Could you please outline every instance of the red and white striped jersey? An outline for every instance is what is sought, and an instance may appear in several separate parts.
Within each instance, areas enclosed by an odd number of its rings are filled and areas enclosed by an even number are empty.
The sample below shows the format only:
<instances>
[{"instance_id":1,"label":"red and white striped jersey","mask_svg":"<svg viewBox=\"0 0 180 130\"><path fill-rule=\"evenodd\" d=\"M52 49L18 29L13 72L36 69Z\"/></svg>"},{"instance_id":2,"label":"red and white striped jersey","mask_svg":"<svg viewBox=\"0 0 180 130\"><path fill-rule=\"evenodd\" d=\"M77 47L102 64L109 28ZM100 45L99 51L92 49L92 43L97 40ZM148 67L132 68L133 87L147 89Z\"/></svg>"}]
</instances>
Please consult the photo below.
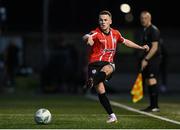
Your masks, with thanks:
<instances>
[{"instance_id":1,"label":"red and white striped jersey","mask_svg":"<svg viewBox=\"0 0 180 130\"><path fill-rule=\"evenodd\" d=\"M93 46L91 46L89 54L89 63L91 63L101 61L113 62L113 59L116 51L117 43L121 43L125 42L125 40L121 35L119 31L111 28L109 34L105 34L99 29L101 28L96 28L95 30L91 31L90 35L93 37L94 42Z\"/></svg>"}]
</instances>

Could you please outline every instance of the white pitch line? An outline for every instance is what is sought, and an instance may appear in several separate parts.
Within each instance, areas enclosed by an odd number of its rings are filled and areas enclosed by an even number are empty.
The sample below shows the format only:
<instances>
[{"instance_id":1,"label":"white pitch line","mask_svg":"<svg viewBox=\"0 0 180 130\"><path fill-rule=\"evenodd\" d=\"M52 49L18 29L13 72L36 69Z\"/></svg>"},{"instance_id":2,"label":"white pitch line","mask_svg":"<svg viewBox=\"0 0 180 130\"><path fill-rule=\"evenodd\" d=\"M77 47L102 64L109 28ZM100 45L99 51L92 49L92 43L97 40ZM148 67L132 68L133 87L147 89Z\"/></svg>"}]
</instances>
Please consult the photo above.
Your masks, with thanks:
<instances>
[{"instance_id":1,"label":"white pitch line","mask_svg":"<svg viewBox=\"0 0 180 130\"><path fill-rule=\"evenodd\" d=\"M35 115L33 114L0 114L0 116L8 116L15 117L13 116L25 117L23 116L29 117L30 116L31 117ZM82 114L55 114L56 117L78 117ZM123 117L121 116L128 117L139 116L143 117L145 115L136 115L138 114L131 115L127 115L123 114L125 115L116 115L119 116ZM87 115L92 117L97 116L101 116L99 115L104 116L106 116L108 114L90 114L92 115ZM82 116L84 116L83 114Z\"/></svg>"},{"instance_id":2,"label":"white pitch line","mask_svg":"<svg viewBox=\"0 0 180 130\"><path fill-rule=\"evenodd\" d=\"M111 105L121 108L134 112L145 115L158 119L166 121L171 123L180 125L180 122L178 121L177 121L170 119L160 116L149 113L135 109L131 107L125 105L114 101L110 101ZM88 99L89 98L97 101L98 99L95 97L97 96L87 95Z\"/></svg>"}]
</instances>

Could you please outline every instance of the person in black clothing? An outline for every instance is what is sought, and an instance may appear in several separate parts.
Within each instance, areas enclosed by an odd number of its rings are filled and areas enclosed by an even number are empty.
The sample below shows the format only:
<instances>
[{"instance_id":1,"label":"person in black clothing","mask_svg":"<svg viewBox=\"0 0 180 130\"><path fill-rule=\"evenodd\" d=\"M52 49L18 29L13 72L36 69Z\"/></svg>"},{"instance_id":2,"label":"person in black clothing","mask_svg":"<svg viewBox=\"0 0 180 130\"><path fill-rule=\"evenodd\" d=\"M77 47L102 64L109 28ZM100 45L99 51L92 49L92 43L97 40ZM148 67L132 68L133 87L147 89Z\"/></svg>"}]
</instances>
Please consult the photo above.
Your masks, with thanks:
<instances>
[{"instance_id":1,"label":"person in black clothing","mask_svg":"<svg viewBox=\"0 0 180 130\"><path fill-rule=\"evenodd\" d=\"M158 28L154 25L151 22L151 15L149 12L145 11L142 11L140 17L141 24L143 27L142 40L144 44L146 44L150 47L150 51L144 53L141 59L141 68L143 76L144 84L145 85L147 85L150 99L150 106L146 107L148 108L143 109L143 111L153 112L157 112L159 111L158 100L158 78L160 62L160 47L159 43L160 39L160 32Z\"/></svg>"}]
</instances>

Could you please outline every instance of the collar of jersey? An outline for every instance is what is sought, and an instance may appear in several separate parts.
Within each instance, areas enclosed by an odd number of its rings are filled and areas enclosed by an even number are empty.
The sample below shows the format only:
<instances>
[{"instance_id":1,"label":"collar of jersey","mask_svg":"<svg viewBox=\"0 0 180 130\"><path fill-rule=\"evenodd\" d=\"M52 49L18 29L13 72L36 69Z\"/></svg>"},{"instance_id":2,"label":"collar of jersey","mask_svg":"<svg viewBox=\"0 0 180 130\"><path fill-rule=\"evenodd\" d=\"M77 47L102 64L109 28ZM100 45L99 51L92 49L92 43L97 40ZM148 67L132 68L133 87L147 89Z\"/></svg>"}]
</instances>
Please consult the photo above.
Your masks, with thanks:
<instances>
[{"instance_id":1,"label":"collar of jersey","mask_svg":"<svg viewBox=\"0 0 180 130\"><path fill-rule=\"evenodd\" d=\"M105 33L104 30L103 32L99 26L99 30L105 35L109 35L111 31L111 27L108 33Z\"/></svg>"}]
</instances>

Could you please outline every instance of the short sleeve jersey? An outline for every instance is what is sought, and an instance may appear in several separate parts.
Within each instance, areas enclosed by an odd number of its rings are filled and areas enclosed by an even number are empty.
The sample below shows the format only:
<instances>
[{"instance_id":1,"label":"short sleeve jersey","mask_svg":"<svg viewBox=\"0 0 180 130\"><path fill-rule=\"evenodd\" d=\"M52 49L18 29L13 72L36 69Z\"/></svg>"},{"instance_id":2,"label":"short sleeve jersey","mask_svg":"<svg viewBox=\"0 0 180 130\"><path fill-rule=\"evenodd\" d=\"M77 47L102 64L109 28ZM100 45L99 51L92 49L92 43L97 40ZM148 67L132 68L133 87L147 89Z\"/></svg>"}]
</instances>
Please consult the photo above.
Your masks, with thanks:
<instances>
[{"instance_id":1,"label":"short sleeve jersey","mask_svg":"<svg viewBox=\"0 0 180 130\"><path fill-rule=\"evenodd\" d=\"M109 33L107 34L103 33L100 29L101 28L96 28L96 29L91 31L90 35L93 37L94 43L92 47L90 48L89 57L89 63L97 62L100 61L113 62L113 59L116 51L117 43L121 43L125 42L125 40L122 36L119 31L112 28L111 28Z\"/></svg>"}]
</instances>

